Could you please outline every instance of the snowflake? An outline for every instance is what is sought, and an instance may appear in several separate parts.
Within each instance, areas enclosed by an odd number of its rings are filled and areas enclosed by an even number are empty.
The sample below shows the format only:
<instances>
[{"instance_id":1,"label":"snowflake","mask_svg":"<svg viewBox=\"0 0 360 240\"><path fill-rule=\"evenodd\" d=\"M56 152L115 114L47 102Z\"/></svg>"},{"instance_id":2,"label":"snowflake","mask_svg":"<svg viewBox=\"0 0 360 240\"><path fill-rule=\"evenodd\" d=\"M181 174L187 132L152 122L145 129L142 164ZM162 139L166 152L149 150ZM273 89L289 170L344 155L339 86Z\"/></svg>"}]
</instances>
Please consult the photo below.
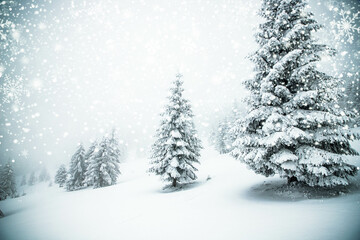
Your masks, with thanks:
<instances>
[{"instance_id":1,"label":"snowflake","mask_svg":"<svg viewBox=\"0 0 360 240\"><path fill-rule=\"evenodd\" d=\"M21 156L24 156L22 157L27 158L29 154L28 152L29 151L25 149L21 151Z\"/></svg>"},{"instance_id":2,"label":"snowflake","mask_svg":"<svg viewBox=\"0 0 360 240\"><path fill-rule=\"evenodd\" d=\"M20 29L17 29L15 24L8 20L0 19L0 43L2 50L2 58L5 54L12 57L13 58L17 55L23 52L24 50L25 49L21 48L22 43L20 43L21 33Z\"/></svg>"},{"instance_id":3,"label":"snowflake","mask_svg":"<svg viewBox=\"0 0 360 240\"><path fill-rule=\"evenodd\" d=\"M7 20L0 19L0 40L7 40L9 31L10 28L14 26L13 23Z\"/></svg>"},{"instance_id":4,"label":"snowflake","mask_svg":"<svg viewBox=\"0 0 360 240\"><path fill-rule=\"evenodd\" d=\"M3 101L7 103L12 103L19 104L22 96L24 95L25 91L22 78L11 78L7 76L4 78L4 82L0 86L0 93L2 96Z\"/></svg>"},{"instance_id":5,"label":"snowflake","mask_svg":"<svg viewBox=\"0 0 360 240\"><path fill-rule=\"evenodd\" d=\"M354 38L354 34L359 33L360 33L360 26L357 25L359 17L359 12L353 13L349 10L345 11L346 10L340 10L339 12L340 20L338 21L334 21L336 20L331 21L330 24L332 28L332 32L337 40L341 40L341 42L347 42L351 44L353 43Z\"/></svg>"}]
</instances>

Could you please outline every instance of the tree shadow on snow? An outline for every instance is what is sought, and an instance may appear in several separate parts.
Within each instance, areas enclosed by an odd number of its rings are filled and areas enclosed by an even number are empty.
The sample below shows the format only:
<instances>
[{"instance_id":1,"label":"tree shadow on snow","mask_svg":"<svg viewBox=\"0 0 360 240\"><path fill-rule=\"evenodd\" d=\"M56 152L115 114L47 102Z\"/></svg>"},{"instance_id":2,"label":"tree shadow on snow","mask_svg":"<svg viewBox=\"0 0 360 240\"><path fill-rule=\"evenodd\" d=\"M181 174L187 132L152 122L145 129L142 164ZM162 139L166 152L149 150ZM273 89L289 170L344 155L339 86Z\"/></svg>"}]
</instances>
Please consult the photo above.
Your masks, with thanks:
<instances>
[{"instance_id":1,"label":"tree shadow on snow","mask_svg":"<svg viewBox=\"0 0 360 240\"><path fill-rule=\"evenodd\" d=\"M356 194L360 193L360 178L353 179L351 184L347 186L327 187L311 187L307 185L301 183L290 185L287 184L286 180L279 180L265 181L252 187L246 192L246 196L256 199L260 200L277 201L299 201L311 199L325 199L334 198L347 195Z\"/></svg>"},{"instance_id":2,"label":"tree shadow on snow","mask_svg":"<svg viewBox=\"0 0 360 240\"><path fill-rule=\"evenodd\" d=\"M198 181L195 182L187 183L178 183L176 187L174 187L170 184L169 184L162 188L163 189L158 192L165 193L170 193L182 191L186 191L191 189L196 188L206 183L206 181L202 182Z\"/></svg>"}]
</instances>

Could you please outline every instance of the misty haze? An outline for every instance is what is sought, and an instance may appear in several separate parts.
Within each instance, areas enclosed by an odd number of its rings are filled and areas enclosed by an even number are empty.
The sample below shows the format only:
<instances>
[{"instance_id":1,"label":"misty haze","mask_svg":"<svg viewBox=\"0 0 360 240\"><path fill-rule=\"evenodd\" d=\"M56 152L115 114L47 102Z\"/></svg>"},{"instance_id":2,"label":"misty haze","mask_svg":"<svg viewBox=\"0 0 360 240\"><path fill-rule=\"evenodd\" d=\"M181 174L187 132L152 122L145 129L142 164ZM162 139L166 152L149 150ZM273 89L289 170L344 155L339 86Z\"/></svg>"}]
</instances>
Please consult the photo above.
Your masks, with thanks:
<instances>
[{"instance_id":1,"label":"misty haze","mask_svg":"<svg viewBox=\"0 0 360 240\"><path fill-rule=\"evenodd\" d=\"M73 0L4 0L0 5L0 239L185 239L359 239L360 207L360 116L360 3L356 0L213 0L132 0L117 1Z\"/></svg>"}]
</instances>

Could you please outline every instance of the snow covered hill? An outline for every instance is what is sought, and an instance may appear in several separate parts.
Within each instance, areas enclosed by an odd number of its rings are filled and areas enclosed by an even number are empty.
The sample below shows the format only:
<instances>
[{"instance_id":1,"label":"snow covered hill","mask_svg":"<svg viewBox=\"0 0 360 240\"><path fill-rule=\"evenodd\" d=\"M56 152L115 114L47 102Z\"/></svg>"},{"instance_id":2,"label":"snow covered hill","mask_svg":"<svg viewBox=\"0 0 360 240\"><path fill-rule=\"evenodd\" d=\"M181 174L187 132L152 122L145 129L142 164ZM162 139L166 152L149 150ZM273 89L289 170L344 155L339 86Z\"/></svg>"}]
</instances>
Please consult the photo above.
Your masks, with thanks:
<instances>
[{"instance_id":1,"label":"snow covered hill","mask_svg":"<svg viewBox=\"0 0 360 240\"><path fill-rule=\"evenodd\" d=\"M328 193L328 197L323 197L325 193L309 192L306 188L303 192L278 186L285 182L276 177L266 178L255 174L239 162L228 156L218 154L207 147L202 154L198 181L178 191L163 190L163 183L156 177L147 175L148 160L129 156L127 162L121 164L121 176L117 185L109 187L68 192L55 186L37 185L27 190L27 196L0 201L0 209L7 215L0 220L0 240L26 240L111 239L169 239L173 240L194 239L302 239L357 239L360 235L360 190L356 184L341 191L339 196L332 197L332 193ZM359 176L355 182L360 183ZM354 162L359 166L360 161Z\"/></svg>"}]
</instances>

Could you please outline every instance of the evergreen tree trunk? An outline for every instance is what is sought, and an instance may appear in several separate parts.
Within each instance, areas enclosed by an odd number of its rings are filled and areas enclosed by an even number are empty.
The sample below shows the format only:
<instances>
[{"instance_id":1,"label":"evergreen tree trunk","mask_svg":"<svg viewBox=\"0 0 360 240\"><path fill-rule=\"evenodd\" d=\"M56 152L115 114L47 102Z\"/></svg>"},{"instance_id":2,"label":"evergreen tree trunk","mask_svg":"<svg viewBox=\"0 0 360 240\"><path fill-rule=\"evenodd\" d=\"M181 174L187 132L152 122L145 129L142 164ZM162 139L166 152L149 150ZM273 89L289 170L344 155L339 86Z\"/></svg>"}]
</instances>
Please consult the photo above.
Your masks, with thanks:
<instances>
[{"instance_id":1,"label":"evergreen tree trunk","mask_svg":"<svg viewBox=\"0 0 360 240\"><path fill-rule=\"evenodd\" d=\"M178 186L177 185L177 181L176 178L173 178L172 185L174 187Z\"/></svg>"},{"instance_id":2,"label":"evergreen tree trunk","mask_svg":"<svg viewBox=\"0 0 360 240\"><path fill-rule=\"evenodd\" d=\"M287 178L287 183L289 184L298 182L297 178L294 176L290 177Z\"/></svg>"}]
</instances>

